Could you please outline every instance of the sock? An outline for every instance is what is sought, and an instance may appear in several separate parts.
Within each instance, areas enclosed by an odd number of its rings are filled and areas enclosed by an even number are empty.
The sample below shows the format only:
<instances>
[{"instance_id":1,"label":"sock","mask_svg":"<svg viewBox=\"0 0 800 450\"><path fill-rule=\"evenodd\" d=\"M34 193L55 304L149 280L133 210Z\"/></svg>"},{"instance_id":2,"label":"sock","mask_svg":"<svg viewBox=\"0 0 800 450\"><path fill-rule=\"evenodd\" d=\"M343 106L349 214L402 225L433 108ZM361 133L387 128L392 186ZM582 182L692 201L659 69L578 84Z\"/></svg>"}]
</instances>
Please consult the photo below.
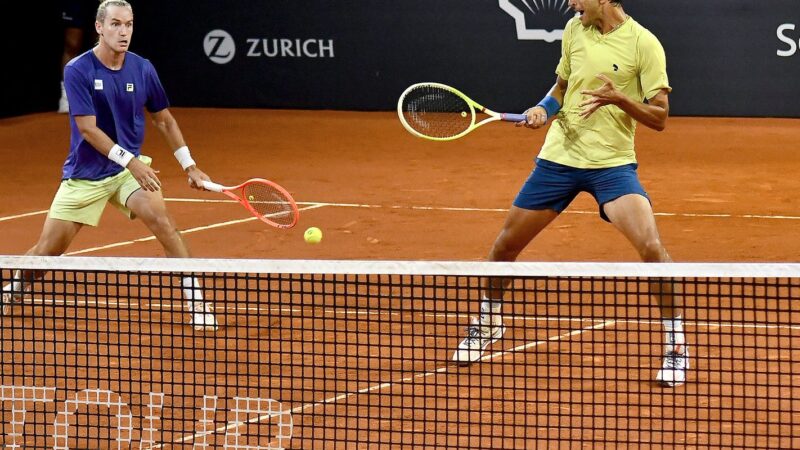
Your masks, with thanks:
<instances>
[{"instance_id":1,"label":"sock","mask_svg":"<svg viewBox=\"0 0 800 450\"><path fill-rule=\"evenodd\" d=\"M681 316L678 316L674 318L661 319L665 330L666 352L675 351L680 353L684 353L685 338L683 330L683 326Z\"/></svg>"},{"instance_id":2,"label":"sock","mask_svg":"<svg viewBox=\"0 0 800 450\"><path fill-rule=\"evenodd\" d=\"M198 279L195 277L182 277L182 284L184 299L187 300L187 304L190 310L193 311L201 306L203 302L203 294Z\"/></svg>"},{"instance_id":3,"label":"sock","mask_svg":"<svg viewBox=\"0 0 800 450\"><path fill-rule=\"evenodd\" d=\"M489 324L493 326L498 326L502 323L500 312L502 303L493 301L484 296L481 305L481 310L480 321L485 324Z\"/></svg>"}]
</instances>

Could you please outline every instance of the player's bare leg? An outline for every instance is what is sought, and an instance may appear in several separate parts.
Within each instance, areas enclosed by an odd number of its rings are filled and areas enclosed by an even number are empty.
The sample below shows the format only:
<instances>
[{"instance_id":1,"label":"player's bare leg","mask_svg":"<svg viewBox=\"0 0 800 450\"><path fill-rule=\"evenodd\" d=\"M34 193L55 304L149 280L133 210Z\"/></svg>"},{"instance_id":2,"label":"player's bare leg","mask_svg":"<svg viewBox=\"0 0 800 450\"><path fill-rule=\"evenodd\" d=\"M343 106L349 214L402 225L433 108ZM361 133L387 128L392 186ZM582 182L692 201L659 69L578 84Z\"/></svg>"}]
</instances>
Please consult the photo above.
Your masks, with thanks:
<instances>
[{"instance_id":1,"label":"player's bare leg","mask_svg":"<svg viewBox=\"0 0 800 450\"><path fill-rule=\"evenodd\" d=\"M604 205L604 211L611 221L633 245L644 262L672 262L660 239L651 205L645 197L637 194L628 194ZM655 379L670 388L685 383L686 371L689 367L689 354L684 333L681 314L682 310L671 279L659 279L650 282L650 291L656 298L660 307L662 322L665 329L665 351L662 367Z\"/></svg>"},{"instance_id":2,"label":"player's bare leg","mask_svg":"<svg viewBox=\"0 0 800 450\"><path fill-rule=\"evenodd\" d=\"M140 218L161 244L167 257L175 257L186 258L190 257L190 253L173 219L169 214L160 192L151 192L141 189L134 192L128 199L126 205L136 216ZM218 324L211 305L204 301L202 288L196 277L189 276L181 278L181 283L183 294L190 312L192 326L196 329L202 331L214 331L218 329Z\"/></svg>"},{"instance_id":3,"label":"player's bare leg","mask_svg":"<svg viewBox=\"0 0 800 450\"><path fill-rule=\"evenodd\" d=\"M481 304L481 313L478 319L474 318L471 325L466 330L467 335L454 353L452 359L461 364L467 364L478 360L487 346L501 338L505 331L500 311L504 291L510 281L502 278L487 278L484 283L484 292ZM528 210L512 206L502 229L495 241L488 257L489 261L514 261L525 247L550 223L557 217L558 213L552 210Z\"/></svg>"},{"instance_id":4,"label":"player's bare leg","mask_svg":"<svg viewBox=\"0 0 800 450\"><path fill-rule=\"evenodd\" d=\"M34 256L57 256L63 254L82 227L83 224L47 217L38 241L25 255ZM10 314L12 305L21 302L24 294L30 287L30 283L44 275L43 271L15 271L12 282L2 286L2 315Z\"/></svg>"}]
</instances>

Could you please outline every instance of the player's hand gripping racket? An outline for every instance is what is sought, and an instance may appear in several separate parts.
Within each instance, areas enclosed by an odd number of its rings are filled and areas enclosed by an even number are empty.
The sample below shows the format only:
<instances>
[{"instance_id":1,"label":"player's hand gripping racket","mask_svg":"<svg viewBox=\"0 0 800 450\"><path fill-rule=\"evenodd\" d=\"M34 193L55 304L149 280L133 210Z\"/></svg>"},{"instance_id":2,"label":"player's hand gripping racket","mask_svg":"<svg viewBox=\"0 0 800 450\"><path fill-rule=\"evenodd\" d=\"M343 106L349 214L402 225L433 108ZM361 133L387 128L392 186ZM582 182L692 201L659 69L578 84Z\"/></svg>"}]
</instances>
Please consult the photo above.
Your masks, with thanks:
<instances>
[{"instance_id":1,"label":"player's hand gripping racket","mask_svg":"<svg viewBox=\"0 0 800 450\"><path fill-rule=\"evenodd\" d=\"M497 113L488 109L477 103L455 88L439 83L426 82L412 85L403 92L398 102L397 109L400 120L404 127L412 134L422 138L440 141L453 140L464 136L475 129L487 123L496 121L523 122L527 120L526 114ZM478 123L476 111L489 115Z\"/></svg>"},{"instance_id":2,"label":"player's hand gripping racket","mask_svg":"<svg viewBox=\"0 0 800 450\"><path fill-rule=\"evenodd\" d=\"M203 181L204 188L210 191L222 193L238 202L259 219L272 226L280 228L291 228L296 224L299 218L298 208L292 196L281 186L268 180L255 178L249 180L239 185L230 187L220 185L210 181Z\"/></svg>"}]
</instances>

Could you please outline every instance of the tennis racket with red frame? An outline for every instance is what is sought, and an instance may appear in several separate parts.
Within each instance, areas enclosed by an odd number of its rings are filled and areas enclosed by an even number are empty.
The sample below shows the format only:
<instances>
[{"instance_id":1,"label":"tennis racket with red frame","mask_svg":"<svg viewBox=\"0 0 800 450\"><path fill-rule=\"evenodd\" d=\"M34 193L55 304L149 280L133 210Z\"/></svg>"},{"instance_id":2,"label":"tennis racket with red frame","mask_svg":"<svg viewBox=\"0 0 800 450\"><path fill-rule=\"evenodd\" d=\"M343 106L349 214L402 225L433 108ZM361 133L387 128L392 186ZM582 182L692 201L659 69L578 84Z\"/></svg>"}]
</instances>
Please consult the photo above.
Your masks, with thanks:
<instances>
[{"instance_id":1,"label":"tennis racket with red frame","mask_svg":"<svg viewBox=\"0 0 800 450\"><path fill-rule=\"evenodd\" d=\"M209 181L203 181L203 187L210 191L221 193L238 202L261 221L278 228L291 228L296 224L299 218L299 211L295 201L286 189L271 181L254 177L236 186L225 186Z\"/></svg>"}]
</instances>

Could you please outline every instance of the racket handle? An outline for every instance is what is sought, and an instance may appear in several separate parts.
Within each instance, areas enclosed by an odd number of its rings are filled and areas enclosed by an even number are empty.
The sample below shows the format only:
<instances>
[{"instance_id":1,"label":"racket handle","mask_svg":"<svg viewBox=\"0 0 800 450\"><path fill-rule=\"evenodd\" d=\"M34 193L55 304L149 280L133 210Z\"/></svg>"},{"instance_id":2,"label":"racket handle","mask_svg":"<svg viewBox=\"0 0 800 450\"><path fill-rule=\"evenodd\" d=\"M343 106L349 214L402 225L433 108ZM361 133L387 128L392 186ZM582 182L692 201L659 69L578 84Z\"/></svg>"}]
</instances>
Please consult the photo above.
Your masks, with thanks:
<instances>
[{"instance_id":1,"label":"racket handle","mask_svg":"<svg viewBox=\"0 0 800 450\"><path fill-rule=\"evenodd\" d=\"M216 183L209 181L205 180L201 183L203 183L203 187L207 190L215 192L222 192L224 188L223 186Z\"/></svg>"},{"instance_id":2,"label":"racket handle","mask_svg":"<svg viewBox=\"0 0 800 450\"><path fill-rule=\"evenodd\" d=\"M514 122L526 122L527 120L527 115L525 114L518 114L505 113L501 114L501 120L505 121Z\"/></svg>"}]
</instances>

